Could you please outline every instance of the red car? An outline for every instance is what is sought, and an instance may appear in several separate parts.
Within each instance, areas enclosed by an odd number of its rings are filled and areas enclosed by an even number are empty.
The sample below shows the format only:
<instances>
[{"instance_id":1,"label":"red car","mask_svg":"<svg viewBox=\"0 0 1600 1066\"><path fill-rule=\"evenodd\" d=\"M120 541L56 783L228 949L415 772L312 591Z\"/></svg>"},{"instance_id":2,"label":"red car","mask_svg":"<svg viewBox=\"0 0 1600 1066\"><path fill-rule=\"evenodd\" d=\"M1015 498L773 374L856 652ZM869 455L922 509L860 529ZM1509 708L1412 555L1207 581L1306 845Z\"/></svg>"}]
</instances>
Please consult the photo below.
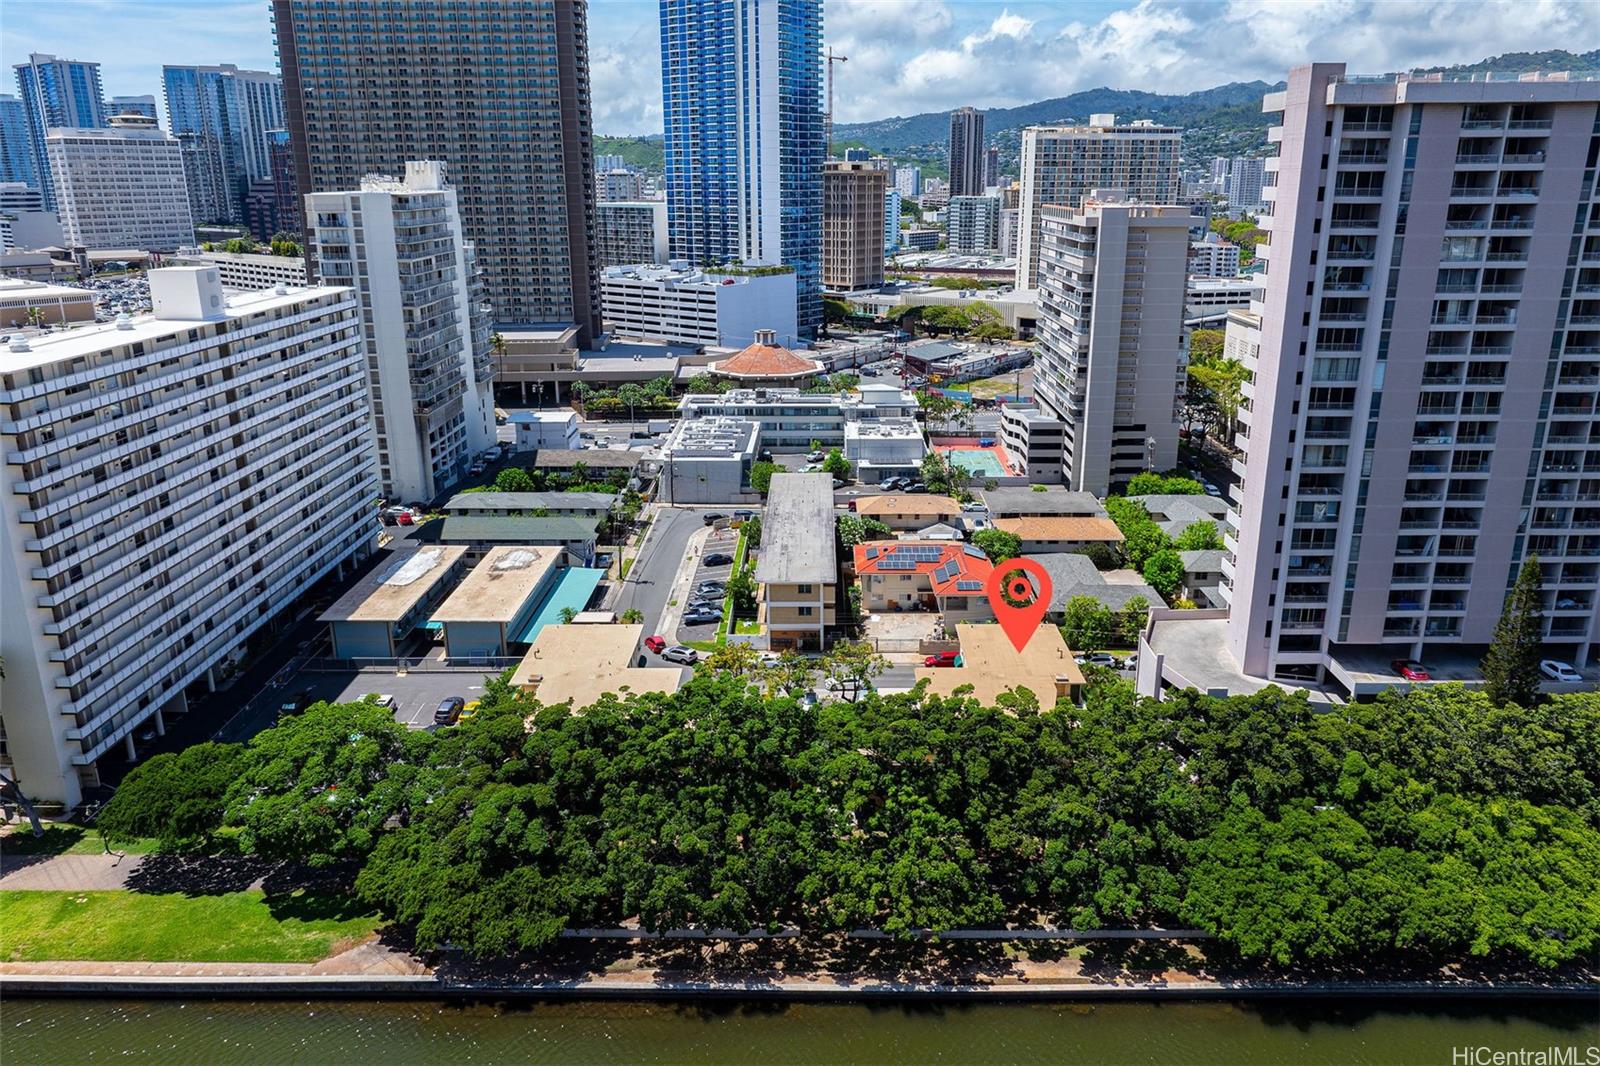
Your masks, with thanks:
<instances>
[{"instance_id":1,"label":"red car","mask_svg":"<svg viewBox=\"0 0 1600 1066\"><path fill-rule=\"evenodd\" d=\"M660 654L667 645L666 639L659 635L652 635L645 638L643 643L647 650L655 654Z\"/></svg>"},{"instance_id":2,"label":"red car","mask_svg":"<svg viewBox=\"0 0 1600 1066\"><path fill-rule=\"evenodd\" d=\"M926 656L924 662L925 667L952 667L957 666L958 652L948 651Z\"/></svg>"},{"instance_id":3,"label":"red car","mask_svg":"<svg viewBox=\"0 0 1600 1066\"><path fill-rule=\"evenodd\" d=\"M1398 674L1408 681L1424 682L1431 680L1429 671L1422 663L1412 660L1397 660L1392 661L1391 666Z\"/></svg>"}]
</instances>

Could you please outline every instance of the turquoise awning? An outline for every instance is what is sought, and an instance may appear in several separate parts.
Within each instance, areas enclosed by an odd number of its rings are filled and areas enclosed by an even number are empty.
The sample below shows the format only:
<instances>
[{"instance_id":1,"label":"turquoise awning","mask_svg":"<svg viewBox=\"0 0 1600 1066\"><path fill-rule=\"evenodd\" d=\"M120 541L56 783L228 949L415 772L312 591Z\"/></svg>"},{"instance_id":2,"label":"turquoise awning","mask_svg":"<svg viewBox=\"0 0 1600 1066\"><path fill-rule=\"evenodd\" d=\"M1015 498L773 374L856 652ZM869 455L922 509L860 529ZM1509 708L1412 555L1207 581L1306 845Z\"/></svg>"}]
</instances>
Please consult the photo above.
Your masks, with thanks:
<instances>
[{"instance_id":1,"label":"turquoise awning","mask_svg":"<svg viewBox=\"0 0 1600 1066\"><path fill-rule=\"evenodd\" d=\"M583 610L606 571L592 568L568 568L562 572L557 581L538 608L525 631L514 639L519 643L532 643L544 626L559 623L563 608L570 607L577 611Z\"/></svg>"}]
</instances>

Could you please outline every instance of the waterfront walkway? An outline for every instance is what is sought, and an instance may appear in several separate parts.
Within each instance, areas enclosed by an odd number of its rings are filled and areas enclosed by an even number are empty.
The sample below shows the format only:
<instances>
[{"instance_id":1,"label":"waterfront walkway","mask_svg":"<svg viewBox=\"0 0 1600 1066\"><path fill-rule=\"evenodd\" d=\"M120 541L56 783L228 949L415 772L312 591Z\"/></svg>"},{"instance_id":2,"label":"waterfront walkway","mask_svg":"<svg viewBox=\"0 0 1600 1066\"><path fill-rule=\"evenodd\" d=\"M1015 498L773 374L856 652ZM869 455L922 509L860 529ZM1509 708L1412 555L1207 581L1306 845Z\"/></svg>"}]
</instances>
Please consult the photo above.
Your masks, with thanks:
<instances>
[{"instance_id":1,"label":"waterfront walkway","mask_svg":"<svg viewBox=\"0 0 1600 1066\"><path fill-rule=\"evenodd\" d=\"M1433 974L1395 975L1359 972L1304 974L1222 968L1206 959L1204 934L1194 930L961 930L938 941L898 941L872 930L819 938L784 929L776 933L686 930L650 934L636 929L576 929L535 956L480 964L451 951L418 958L400 938L381 932L315 963L68 961L0 962L0 989L9 994L44 993L103 995L672 997L717 996L823 999L941 996L1064 998L1092 996L1187 997L1303 994L1380 995L1600 995L1600 979L1593 971L1511 975L1452 965ZM0 867L0 890L87 891L133 888L170 879L177 871L163 869L172 857L65 854L53 856L6 856ZM226 891L262 884L253 867L227 875Z\"/></svg>"}]
</instances>

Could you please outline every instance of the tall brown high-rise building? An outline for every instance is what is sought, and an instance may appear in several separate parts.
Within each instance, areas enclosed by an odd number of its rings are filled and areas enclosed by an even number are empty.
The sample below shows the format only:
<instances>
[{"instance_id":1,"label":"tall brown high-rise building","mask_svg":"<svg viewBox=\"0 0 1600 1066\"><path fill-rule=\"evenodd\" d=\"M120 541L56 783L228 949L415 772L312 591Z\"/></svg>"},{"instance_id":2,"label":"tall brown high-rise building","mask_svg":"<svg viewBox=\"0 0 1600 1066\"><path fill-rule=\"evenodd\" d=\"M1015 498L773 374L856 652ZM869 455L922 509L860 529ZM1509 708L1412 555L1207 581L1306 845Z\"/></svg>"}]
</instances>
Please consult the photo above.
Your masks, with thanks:
<instances>
[{"instance_id":1,"label":"tall brown high-rise building","mask_svg":"<svg viewBox=\"0 0 1600 1066\"><path fill-rule=\"evenodd\" d=\"M950 121L949 154L950 196L982 195L985 189L986 159L984 145L985 117L983 112L971 107L962 107L951 112Z\"/></svg>"},{"instance_id":2,"label":"tall brown high-rise building","mask_svg":"<svg viewBox=\"0 0 1600 1066\"><path fill-rule=\"evenodd\" d=\"M403 173L407 160L443 160L455 189L467 236L475 243L495 321L503 324L576 323L582 345L600 331L598 268L594 242L595 202L585 0L460 0L447 4L383 3L376 0L273 0L273 13L299 190L306 193L359 188L364 175Z\"/></svg>"},{"instance_id":3,"label":"tall brown high-rise building","mask_svg":"<svg viewBox=\"0 0 1600 1066\"><path fill-rule=\"evenodd\" d=\"M888 174L867 162L835 162L826 163L823 173L823 215L822 284L828 289L849 290L880 286L884 279L884 216Z\"/></svg>"}]
</instances>

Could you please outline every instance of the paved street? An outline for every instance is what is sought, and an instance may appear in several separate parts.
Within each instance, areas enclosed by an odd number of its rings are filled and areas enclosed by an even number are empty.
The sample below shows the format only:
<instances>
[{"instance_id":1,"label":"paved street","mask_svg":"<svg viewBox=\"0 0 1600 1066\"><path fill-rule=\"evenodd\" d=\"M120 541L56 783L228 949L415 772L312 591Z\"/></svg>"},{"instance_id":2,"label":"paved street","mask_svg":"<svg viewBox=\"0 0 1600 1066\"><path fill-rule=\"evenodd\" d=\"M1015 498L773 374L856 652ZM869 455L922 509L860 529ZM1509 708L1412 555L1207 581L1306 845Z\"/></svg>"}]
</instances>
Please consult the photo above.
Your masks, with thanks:
<instances>
[{"instance_id":1,"label":"paved street","mask_svg":"<svg viewBox=\"0 0 1600 1066\"><path fill-rule=\"evenodd\" d=\"M638 609L644 617L645 636L655 632L666 609L671 586L688 548L689 539L696 531L704 528L701 512L670 507L658 507L640 556L622 585L611 609L619 615L630 609Z\"/></svg>"}]
</instances>

